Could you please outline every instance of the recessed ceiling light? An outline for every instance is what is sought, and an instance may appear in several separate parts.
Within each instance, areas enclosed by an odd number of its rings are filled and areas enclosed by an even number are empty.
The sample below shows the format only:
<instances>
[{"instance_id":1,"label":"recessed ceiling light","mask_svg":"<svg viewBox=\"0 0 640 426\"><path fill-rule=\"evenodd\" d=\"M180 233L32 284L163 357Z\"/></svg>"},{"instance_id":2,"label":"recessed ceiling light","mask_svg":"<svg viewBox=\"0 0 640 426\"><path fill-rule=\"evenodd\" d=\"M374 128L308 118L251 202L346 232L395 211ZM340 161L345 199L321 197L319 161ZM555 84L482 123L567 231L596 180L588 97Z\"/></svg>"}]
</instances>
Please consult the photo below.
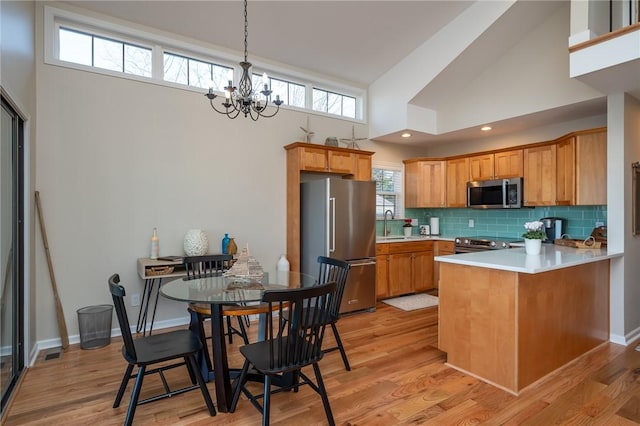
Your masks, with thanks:
<instances>
[{"instance_id":1,"label":"recessed ceiling light","mask_svg":"<svg viewBox=\"0 0 640 426\"><path fill-rule=\"evenodd\" d=\"M402 136L400 137L407 138L411 137L411 134L407 132L406 132L400 135Z\"/></svg>"},{"instance_id":2,"label":"recessed ceiling light","mask_svg":"<svg viewBox=\"0 0 640 426\"><path fill-rule=\"evenodd\" d=\"M487 131L492 130L492 127L490 126L483 126L481 129L481 131Z\"/></svg>"}]
</instances>

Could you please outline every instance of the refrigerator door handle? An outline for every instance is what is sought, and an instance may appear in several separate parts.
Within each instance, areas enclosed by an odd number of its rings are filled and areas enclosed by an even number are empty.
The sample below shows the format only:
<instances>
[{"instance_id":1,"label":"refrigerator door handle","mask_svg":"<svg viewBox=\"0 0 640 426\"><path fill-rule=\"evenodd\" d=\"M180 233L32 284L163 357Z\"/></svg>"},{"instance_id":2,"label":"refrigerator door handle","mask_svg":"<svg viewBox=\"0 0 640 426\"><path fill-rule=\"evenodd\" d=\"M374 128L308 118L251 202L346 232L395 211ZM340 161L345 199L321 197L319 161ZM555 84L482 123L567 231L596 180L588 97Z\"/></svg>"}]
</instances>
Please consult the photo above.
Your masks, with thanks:
<instances>
[{"instance_id":1,"label":"refrigerator door handle","mask_svg":"<svg viewBox=\"0 0 640 426\"><path fill-rule=\"evenodd\" d=\"M335 230L336 229L335 222L336 215L335 202L336 201L335 197L330 197L329 200L331 212L330 223L331 230L330 233L331 243L330 241L329 251L330 253L335 252L335 243L336 239Z\"/></svg>"}]
</instances>

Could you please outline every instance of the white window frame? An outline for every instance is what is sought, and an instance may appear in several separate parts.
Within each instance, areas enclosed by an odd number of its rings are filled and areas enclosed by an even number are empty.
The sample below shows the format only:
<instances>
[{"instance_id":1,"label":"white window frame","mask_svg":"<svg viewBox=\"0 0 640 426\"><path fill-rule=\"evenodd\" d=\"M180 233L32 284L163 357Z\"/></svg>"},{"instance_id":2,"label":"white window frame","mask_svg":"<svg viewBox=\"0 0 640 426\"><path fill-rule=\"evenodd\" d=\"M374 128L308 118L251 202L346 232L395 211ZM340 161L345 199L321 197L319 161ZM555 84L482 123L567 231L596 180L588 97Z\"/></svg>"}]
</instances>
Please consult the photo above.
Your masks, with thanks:
<instances>
[{"instance_id":1,"label":"white window frame","mask_svg":"<svg viewBox=\"0 0 640 426\"><path fill-rule=\"evenodd\" d=\"M395 219L403 219L405 216L405 198L404 191L405 193L404 182L404 167L403 163L399 163L378 161L374 161L372 164L372 180L373 178L373 169L380 169L389 170L400 173L400 192L394 192L399 198L397 204L397 208L396 212L394 216ZM377 220L383 218L380 216L376 215ZM376 190L376 197L378 193Z\"/></svg>"},{"instance_id":2,"label":"white window frame","mask_svg":"<svg viewBox=\"0 0 640 426\"><path fill-rule=\"evenodd\" d=\"M241 57L224 50L215 50L202 45L168 37L159 33L144 31L110 20L85 15L65 9L44 5L44 63L53 65L165 86L204 94L206 90L196 87L164 81L164 72L163 54L165 50L169 53L182 55L188 58L230 67L234 69L234 83L243 72L238 63ZM293 69L279 66L252 57L253 68L251 73L258 74L267 73L270 77L305 86L305 108L282 105L281 108L294 110L359 123L366 123L366 88L350 86ZM144 77L59 60L58 30L60 26L99 36L152 49L152 78ZM312 97L312 87L356 98L356 119L313 110Z\"/></svg>"}]
</instances>

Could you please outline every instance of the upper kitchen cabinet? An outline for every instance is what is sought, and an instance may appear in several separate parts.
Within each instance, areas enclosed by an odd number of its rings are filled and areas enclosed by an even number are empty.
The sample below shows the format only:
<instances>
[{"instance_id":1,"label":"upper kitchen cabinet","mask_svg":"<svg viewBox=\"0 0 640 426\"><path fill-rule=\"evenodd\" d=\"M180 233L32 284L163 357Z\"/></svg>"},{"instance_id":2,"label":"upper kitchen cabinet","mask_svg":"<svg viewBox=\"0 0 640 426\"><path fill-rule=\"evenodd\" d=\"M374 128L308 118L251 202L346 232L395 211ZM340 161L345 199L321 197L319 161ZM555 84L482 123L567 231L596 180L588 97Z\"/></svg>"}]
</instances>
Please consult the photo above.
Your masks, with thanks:
<instances>
[{"instance_id":1,"label":"upper kitchen cabinet","mask_svg":"<svg viewBox=\"0 0 640 426\"><path fill-rule=\"evenodd\" d=\"M345 175L352 175L359 180L371 180L371 152L309 144L305 143L295 143L284 148L290 151L290 156L295 156L298 164L299 171L323 172Z\"/></svg>"},{"instance_id":2,"label":"upper kitchen cabinet","mask_svg":"<svg viewBox=\"0 0 640 426\"><path fill-rule=\"evenodd\" d=\"M517 149L515 150L496 152L494 155L494 179L501 179L523 177L523 149Z\"/></svg>"},{"instance_id":3,"label":"upper kitchen cabinet","mask_svg":"<svg viewBox=\"0 0 640 426\"><path fill-rule=\"evenodd\" d=\"M482 154L469 157L469 172L471 181L499 179L513 178L523 176L523 149L513 150Z\"/></svg>"},{"instance_id":4,"label":"upper kitchen cabinet","mask_svg":"<svg viewBox=\"0 0 640 426\"><path fill-rule=\"evenodd\" d=\"M607 203L606 184L607 186L606 165L607 149L606 128L599 128L591 130L576 132L562 139L557 142L557 205L603 205Z\"/></svg>"},{"instance_id":5,"label":"upper kitchen cabinet","mask_svg":"<svg viewBox=\"0 0 640 426\"><path fill-rule=\"evenodd\" d=\"M466 187L467 183L470 179L469 173L471 160L468 156L463 158L460 158L447 160L447 167L446 165L447 175L446 184L447 190L446 199L448 207L466 207L467 203L467 192Z\"/></svg>"},{"instance_id":6,"label":"upper kitchen cabinet","mask_svg":"<svg viewBox=\"0 0 640 426\"><path fill-rule=\"evenodd\" d=\"M542 145L523 149L523 163L524 189L523 206L531 206L556 205L556 157L557 149L555 144Z\"/></svg>"},{"instance_id":7,"label":"upper kitchen cabinet","mask_svg":"<svg viewBox=\"0 0 640 426\"><path fill-rule=\"evenodd\" d=\"M334 174L338 177L367 181L372 179L372 172L371 159L374 152L297 142L285 146L287 158L287 254L290 265L291 271L300 271L300 192L301 172Z\"/></svg>"},{"instance_id":8,"label":"upper kitchen cabinet","mask_svg":"<svg viewBox=\"0 0 640 426\"><path fill-rule=\"evenodd\" d=\"M446 203L446 160L441 160L419 159L404 160L405 168L405 207L410 208L437 207L445 207Z\"/></svg>"},{"instance_id":9,"label":"upper kitchen cabinet","mask_svg":"<svg viewBox=\"0 0 640 426\"><path fill-rule=\"evenodd\" d=\"M482 154L478 155L472 156L468 158L468 164L469 176L471 181L490 180L494 178L494 154Z\"/></svg>"},{"instance_id":10,"label":"upper kitchen cabinet","mask_svg":"<svg viewBox=\"0 0 640 426\"><path fill-rule=\"evenodd\" d=\"M603 205L607 204L607 133L606 128L599 128L589 132L581 132L576 135L576 165L575 169L576 177L576 196L575 205Z\"/></svg>"}]
</instances>

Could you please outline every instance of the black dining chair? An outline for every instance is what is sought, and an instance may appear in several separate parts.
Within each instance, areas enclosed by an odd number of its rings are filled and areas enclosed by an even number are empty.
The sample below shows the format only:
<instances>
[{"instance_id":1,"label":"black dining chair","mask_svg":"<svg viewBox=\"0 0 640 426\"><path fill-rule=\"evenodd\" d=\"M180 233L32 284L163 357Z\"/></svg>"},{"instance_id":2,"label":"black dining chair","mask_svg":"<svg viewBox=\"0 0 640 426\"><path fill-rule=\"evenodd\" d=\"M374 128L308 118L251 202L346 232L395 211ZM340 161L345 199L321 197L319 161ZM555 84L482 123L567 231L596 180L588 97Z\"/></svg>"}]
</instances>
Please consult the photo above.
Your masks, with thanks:
<instances>
[{"instance_id":1,"label":"black dining chair","mask_svg":"<svg viewBox=\"0 0 640 426\"><path fill-rule=\"evenodd\" d=\"M323 284L329 282L336 282L336 293L329 308L329 322L337 345L327 348L322 349L326 353L339 350L346 370L350 372L351 368L336 324L340 317L339 311L341 305L346 283L351 266L348 262L323 256L319 256L317 260L319 267L318 284Z\"/></svg>"},{"instance_id":2,"label":"black dining chair","mask_svg":"<svg viewBox=\"0 0 640 426\"><path fill-rule=\"evenodd\" d=\"M271 394L292 389L307 384L321 396L326 416L330 426L335 424L318 362L323 358L322 343L326 326L330 318L327 314L335 297L336 283L327 283L323 285L294 289L266 291L261 301L267 304L266 340L240 347L240 352L245 358L242 371L235 383L235 388L230 410L234 412L238 404L240 393L244 393L251 402L262 414L262 425L268 425L270 421ZM263 393L255 395L245 386L250 369L262 376L264 384ZM315 383L302 372L302 368L310 365L314 368ZM279 385L275 390L271 390L271 383ZM263 399L261 406L259 399Z\"/></svg>"},{"instance_id":3,"label":"black dining chair","mask_svg":"<svg viewBox=\"0 0 640 426\"><path fill-rule=\"evenodd\" d=\"M183 261L186 273L186 280L216 276L220 276L230 268L233 256L229 254L215 254L211 255L195 256L185 257ZM230 344L233 343L232 336L235 334L241 337L246 345L248 340L245 324L248 325L249 321L247 316L229 315L225 315L225 310L223 307L223 316L225 316L227 325L227 332L225 333L228 337ZM211 317L210 305L200 304L190 304L189 309L197 314L201 327L201 331L205 331L202 322ZM237 318L238 328L233 327L231 319L234 316Z\"/></svg>"},{"instance_id":4,"label":"black dining chair","mask_svg":"<svg viewBox=\"0 0 640 426\"><path fill-rule=\"evenodd\" d=\"M317 260L319 267L317 284L320 285L329 282L336 282L336 287L335 297L333 298L327 314L328 322L331 327L337 345L323 348L324 353L339 351L341 355L345 369L349 372L351 369L350 364L336 324L340 317L339 313L345 288L346 283L351 266L348 262L323 256L319 256ZM285 319L289 317L285 312Z\"/></svg>"},{"instance_id":5,"label":"black dining chair","mask_svg":"<svg viewBox=\"0 0 640 426\"><path fill-rule=\"evenodd\" d=\"M145 336L133 339L124 303L125 289L120 283L120 278L118 274L113 274L108 280L108 282L124 343L122 350L123 356L128 363L125 373L113 404L113 408L118 408L130 379L135 378L135 382L132 393L124 424L131 426L137 406L193 390L200 389L211 416L216 416L216 411L199 367L196 361L196 355L201 351L202 347L199 337L190 330L178 330L164 333ZM165 393L147 398L139 402L139 398L144 376L155 373L159 374ZM170 389L164 374L168 370L185 365L192 385L175 390ZM159 367L148 369L148 367L161 363ZM168 361L181 360L181 361L168 364ZM136 373L133 373L134 367L138 368Z\"/></svg>"}]
</instances>

